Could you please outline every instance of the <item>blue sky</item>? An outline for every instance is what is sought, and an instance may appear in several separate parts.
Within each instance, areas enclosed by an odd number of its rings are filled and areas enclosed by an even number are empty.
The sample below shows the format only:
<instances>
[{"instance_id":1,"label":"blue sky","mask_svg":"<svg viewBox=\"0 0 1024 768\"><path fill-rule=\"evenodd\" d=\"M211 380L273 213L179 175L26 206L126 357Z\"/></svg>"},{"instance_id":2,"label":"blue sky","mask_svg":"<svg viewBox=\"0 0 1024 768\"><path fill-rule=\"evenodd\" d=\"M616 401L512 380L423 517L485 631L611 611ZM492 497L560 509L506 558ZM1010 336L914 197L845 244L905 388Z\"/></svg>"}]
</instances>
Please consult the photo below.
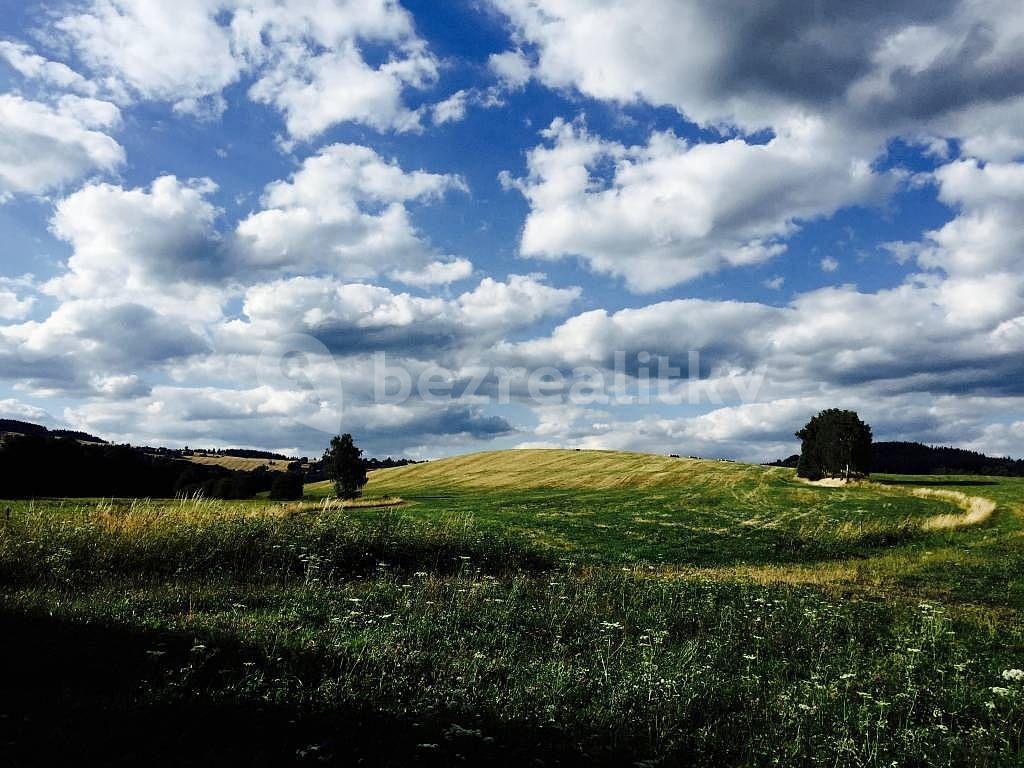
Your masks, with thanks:
<instances>
[{"instance_id":1,"label":"blue sky","mask_svg":"<svg viewBox=\"0 0 1024 768\"><path fill-rule=\"evenodd\" d=\"M333 431L349 430L373 452L425 456L524 445L622 448L762 460L793 452L793 431L823 406L855 407L883 438L956 444L997 453L1024 454L1020 364L1024 335L1024 165L1024 27L1013 2L865 2L854 8L825 0L775 0L770 3L570 0L324 1L315 14L296 0L184 0L173 8L136 0L33 4L1 0L0 28L0 415L72 426L134 443L256 447L318 453ZM665 388L697 394L646 403L588 402L571 387L592 368L610 388L616 351L629 358L627 389L636 394L638 360L701 358L699 378L674 372ZM478 397L425 398L420 386L401 402L381 402L374 392L374 351L419 377L428 369L458 394L479 373ZM550 367L563 377L555 395L542 403L528 391L530 375ZM499 370L512 370L509 397L493 396ZM294 375L297 349L306 367L294 381L279 375L285 360Z\"/></svg>"}]
</instances>

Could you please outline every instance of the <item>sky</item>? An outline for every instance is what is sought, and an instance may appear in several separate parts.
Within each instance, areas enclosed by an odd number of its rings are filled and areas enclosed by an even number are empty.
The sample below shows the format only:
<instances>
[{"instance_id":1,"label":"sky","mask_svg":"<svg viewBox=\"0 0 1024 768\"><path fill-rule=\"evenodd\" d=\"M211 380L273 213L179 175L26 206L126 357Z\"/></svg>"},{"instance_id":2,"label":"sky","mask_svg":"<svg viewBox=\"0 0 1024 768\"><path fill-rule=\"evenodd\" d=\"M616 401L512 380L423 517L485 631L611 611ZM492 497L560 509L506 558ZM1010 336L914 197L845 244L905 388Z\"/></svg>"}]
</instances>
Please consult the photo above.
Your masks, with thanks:
<instances>
[{"instance_id":1,"label":"sky","mask_svg":"<svg viewBox=\"0 0 1024 768\"><path fill-rule=\"evenodd\" d=\"M80 429L120 442L177 447L249 447L317 456L336 432L351 432L369 454L427 458L479 450L533 446L622 449L762 461L797 452L796 430L823 407L856 409L882 440L914 440L1024 457L1024 18L1017 0L629 0L75 0L0 0L0 416Z\"/></svg>"}]
</instances>

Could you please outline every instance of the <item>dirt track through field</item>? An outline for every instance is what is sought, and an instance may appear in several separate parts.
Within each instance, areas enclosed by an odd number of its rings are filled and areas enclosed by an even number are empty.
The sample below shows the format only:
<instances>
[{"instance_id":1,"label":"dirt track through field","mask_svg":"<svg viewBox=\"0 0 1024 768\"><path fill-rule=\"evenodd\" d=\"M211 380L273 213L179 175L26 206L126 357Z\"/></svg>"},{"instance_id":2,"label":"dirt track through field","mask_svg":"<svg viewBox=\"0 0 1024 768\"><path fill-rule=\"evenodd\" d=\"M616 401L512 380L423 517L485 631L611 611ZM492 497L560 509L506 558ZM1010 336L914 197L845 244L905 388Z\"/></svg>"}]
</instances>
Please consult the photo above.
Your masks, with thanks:
<instances>
[{"instance_id":1,"label":"dirt track through field","mask_svg":"<svg viewBox=\"0 0 1024 768\"><path fill-rule=\"evenodd\" d=\"M922 525L925 530L949 530L977 525L985 522L990 519L996 509L996 502L987 498L976 496L969 496L961 492L921 487L913 490L913 495L923 498L938 498L948 500L962 509L964 514L956 515L942 515L930 518Z\"/></svg>"},{"instance_id":2,"label":"dirt track through field","mask_svg":"<svg viewBox=\"0 0 1024 768\"><path fill-rule=\"evenodd\" d=\"M982 524L991 518L997 507L996 501L978 496L970 496L961 492L924 487L918 487L904 491L916 497L940 499L951 503L963 510L962 514L937 515L927 519L922 524L922 529L930 531L957 529ZM798 478L801 483L814 486L834 488L843 487L852 483L839 478L831 478L815 481ZM852 481L859 485L870 485L875 488L901 492L883 483L868 483L860 481Z\"/></svg>"}]
</instances>

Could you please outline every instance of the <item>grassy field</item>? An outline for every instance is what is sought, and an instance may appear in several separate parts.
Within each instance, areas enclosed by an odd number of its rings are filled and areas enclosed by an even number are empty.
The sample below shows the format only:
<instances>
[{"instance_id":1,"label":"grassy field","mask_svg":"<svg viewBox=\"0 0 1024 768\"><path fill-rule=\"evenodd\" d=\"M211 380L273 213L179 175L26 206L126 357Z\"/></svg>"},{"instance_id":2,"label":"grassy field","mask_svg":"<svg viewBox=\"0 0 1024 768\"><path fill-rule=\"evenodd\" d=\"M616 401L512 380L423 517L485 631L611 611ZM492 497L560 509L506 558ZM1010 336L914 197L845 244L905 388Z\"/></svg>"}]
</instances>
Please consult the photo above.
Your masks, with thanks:
<instances>
[{"instance_id":1,"label":"grassy field","mask_svg":"<svg viewBox=\"0 0 1024 768\"><path fill-rule=\"evenodd\" d=\"M340 505L321 483L301 503L76 501L12 502L0 530L1 633L7 643L0 672L0 759L6 764L50 764L57 754L112 764L567 765L1021 765L1024 750L1024 647L1024 482L1015 479L878 477L872 483L832 489L801 484L785 469L604 452L519 451L484 454L374 472L359 504Z\"/></svg>"},{"instance_id":2,"label":"grassy field","mask_svg":"<svg viewBox=\"0 0 1024 768\"><path fill-rule=\"evenodd\" d=\"M190 461L198 464L220 466L233 471L251 471L264 465L269 469L279 471L286 471L289 461L261 458L250 458L213 454L193 454L186 457Z\"/></svg>"}]
</instances>

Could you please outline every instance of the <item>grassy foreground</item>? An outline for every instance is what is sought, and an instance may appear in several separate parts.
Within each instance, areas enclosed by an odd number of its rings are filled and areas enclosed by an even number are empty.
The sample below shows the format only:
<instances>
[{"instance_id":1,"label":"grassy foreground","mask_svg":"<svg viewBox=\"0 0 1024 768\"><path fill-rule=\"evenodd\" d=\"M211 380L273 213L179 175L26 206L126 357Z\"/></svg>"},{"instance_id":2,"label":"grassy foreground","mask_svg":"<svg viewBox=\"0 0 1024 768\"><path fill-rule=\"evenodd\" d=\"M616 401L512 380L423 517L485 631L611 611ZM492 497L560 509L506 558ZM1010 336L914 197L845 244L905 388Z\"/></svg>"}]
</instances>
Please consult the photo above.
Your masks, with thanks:
<instances>
[{"instance_id":1,"label":"grassy foreground","mask_svg":"<svg viewBox=\"0 0 1024 768\"><path fill-rule=\"evenodd\" d=\"M886 478L864 487L824 488L802 486L785 470L614 453L532 451L481 455L375 472L360 505L343 507L312 486L308 502L14 502L0 530L0 633L8 646L0 661L0 760L9 765L51 764L56 756L108 764L571 765L1021 765L1024 694L1024 574L1024 483L973 478ZM995 512L966 526L934 526L928 521L962 519L966 509L951 492L995 500ZM917 496L912 490L931 481L941 495Z\"/></svg>"}]
</instances>

